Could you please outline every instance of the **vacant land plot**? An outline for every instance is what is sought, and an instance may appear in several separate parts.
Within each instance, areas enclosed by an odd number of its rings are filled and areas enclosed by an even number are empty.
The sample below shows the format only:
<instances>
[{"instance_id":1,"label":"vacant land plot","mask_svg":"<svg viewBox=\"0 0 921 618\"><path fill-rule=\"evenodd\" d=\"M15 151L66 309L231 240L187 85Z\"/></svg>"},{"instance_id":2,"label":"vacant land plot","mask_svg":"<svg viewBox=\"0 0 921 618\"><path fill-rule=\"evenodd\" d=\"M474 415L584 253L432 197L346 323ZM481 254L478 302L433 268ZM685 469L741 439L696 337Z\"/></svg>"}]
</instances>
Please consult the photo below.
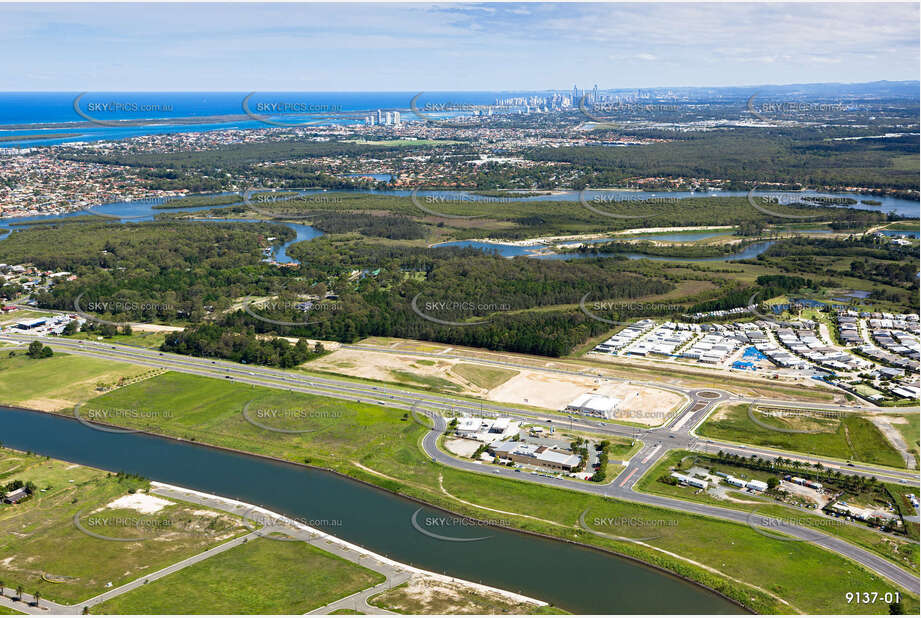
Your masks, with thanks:
<instances>
[{"instance_id":1,"label":"vacant land plot","mask_svg":"<svg viewBox=\"0 0 921 618\"><path fill-rule=\"evenodd\" d=\"M372 352L361 350L340 349L310 362L303 366L308 369L332 372L355 377L409 385L416 387L439 389L473 395L483 395L488 390L478 386L460 375L452 373L452 369L458 363L450 359L440 360L424 359L381 352Z\"/></svg>"},{"instance_id":2,"label":"vacant land plot","mask_svg":"<svg viewBox=\"0 0 921 618\"><path fill-rule=\"evenodd\" d=\"M542 607L532 603L516 602L503 595L479 590L457 583L440 581L430 577L418 575L401 585L371 598L368 604L402 614L419 615L531 614L540 613L556 613L550 608Z\"/></svg>"},{"instance_id":3,"label":"vacant land plot","mask_svg":"<svg viewBox=\"0 0 921 618\"><path fill-rule=\"evenodd\" d=\"M77 339L108 342L126 345L130 345L148 348L158 348L164 343L168 328L169 329L175 328L156 325L149 325L145 328L135 328L133 333L129 335L115 335L109 338L105 338L92 332L81 332L66 337L72 339ZM180 327L174 327L178 330L182 330Z\"/></svg>"},{"instance_id":4,"label":"vacant land plot","mask_svg":"<svg viewBox=\"0 0 921 618\"><path fill-rule=\"evenodd\" d=\"M12 357L5 351L0 357L0 403L47 411L56 411L71 407L118 385L151 373L149 368L107 360L74 356L59 353L50 358L33 359L20 352Z\"/></svg>"},{"instance_id":5,"label":"vacant land plot","mask_svg":"<svg viewBox=\"0 0 921 618\"><path fill-rule=\"evenodd\" d=\"M464 363L459 363L454 365L451 371L467 380L477 386L484 389L490 390L497 387L518 374L518 371Z\"/></svg>"},{"instance_id":6,"label":"vacant land plot","mask_svg":"<svg viewBox=\"0 0 921 618\"><path fill-rule=\"evenodd\" d=\"M31 497L15 505L0 505L0 577L9 588L21 586L30 594L37 590L43 598L69 604L77 603L102 592L110 585L117 586L179 561L248 531L237 517L185 503L163 500L147 494L145 481L96 469L6 449L0 449L0 482L6 484L15 480L34 484L35 492Z\"/></svg>"},{"instance_id":7,"label":"vacant land plot","mask_svg":"<svg viewBox=\"0 0 921 618\"><path fill-rule=\"evenodd\" d=\"M317 465L347 465L372 453L384 453L404 447L404 435L416 435L421 428L404 411L313 395L227 382L187 374L167 373L157 377L94 399L91 405L97 408L148 408L165 412L155 418L128 418L119 423L164 433L172 436L198 440L257 453L286 457L302 463L306 459ZM414 446L415 442L411 437L407 443Z\"/></svg>"},{"instance_id":8,"label":"vacant land plot","mask_svg":"<svg viewBox=\"0 0 921 618\"><path fill-rule=\"evenodd\" d=\"M679 386L727 388L741 395L783 400L816 401L843 403L847 400L842 393L817 386L815 381L803 379L797 382L771 382L767 377L760 379L702 367L685 367L675 364L665 369L661 363L594 354L578 358L554 359L526 354L495 352L482 349L384 337L369 337L360 343L409 352L441 353L459 356L468 361L486 360L512 363L539 368L589 371L602 374L608 378L633 380L658 381ZM602 335L598 341L608 338Z\"/></svg>"},{"instance_id":9,"label":"vacant land plot","mask_svg":"<svg viewBox=\"0 0 921 618\"><path fill-rule=\"evenodd\" d=\"M749 404L720 407L698 430L698 435L755 445L772 447L809 454L873 463L895 467L904 467L904 459L872 422L857 415L829 417L806 410L793 414L789 412L753 409L754 421L749 415Z\"/></svg>"},{"instance_id":10,"label":"vacant land plot","mask_svg":"<svg viewBox=\"0 0 921 618\"><path fill-rule=\"evenodd\" d=\"M528 370L523 370L517 375L489 393L490 401L533 405L547 409L560 410L582 393L590 393L610 396L620 401L614 418L650 425L659 425L684 399L674 392L605 379L555 374Z\"/></svg>"},{"instance_id":11,"label":"vacant land plot","mask_svg":"<svg viewBox=\"0 0 921 618\"><path fill-rule=\"evenodd\" d=\"M490 401L533 406L558 411L579 395L587 392L608 395L620 400L621 419L656 426L684 400L679 395L665 390L627 384L622 381L561 374L529 369L512 370L466 362L450 358L441 359L425 358L381 352L345 349L337 351L308 363L306 368L327 371L358 377L431 388L460 394L483 397ZM654 412L647 415L636 415L635 410Z\"/></svg>"},{"instance_id":12,"label":"vacant land plot","mask_svg":"<svg viewBox=\"0 0 921 618\"><path fill-rule=\"evenodd\" d=\"M122 595L93 608L92 614L301 614L382 582L383 576L304 543L296 542L281 542L263 538L253 540Z\"/></svg>"},{"instance_id":13,"label":"vacant land plot","mask_svg":"<svg viewBox=\"0 0 921 618\"><path fill-rule=\"evenodd\" d=\"M890 423L892 427L901 434L909 450L917 459L919 455L919 433L921 433L921 416L916 413L908 413L910 414L892 415L887 415L882 417Z\"/></svg>"}]
</instances>

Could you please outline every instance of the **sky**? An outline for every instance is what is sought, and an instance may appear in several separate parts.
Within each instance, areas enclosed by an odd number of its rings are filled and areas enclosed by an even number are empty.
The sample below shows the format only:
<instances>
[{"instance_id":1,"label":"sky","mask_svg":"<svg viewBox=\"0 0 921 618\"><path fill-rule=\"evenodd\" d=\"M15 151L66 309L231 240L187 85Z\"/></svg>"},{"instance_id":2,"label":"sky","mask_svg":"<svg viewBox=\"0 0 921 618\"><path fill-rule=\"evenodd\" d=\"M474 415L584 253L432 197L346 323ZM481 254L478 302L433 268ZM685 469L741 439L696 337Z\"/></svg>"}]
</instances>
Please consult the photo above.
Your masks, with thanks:
<instances>
[{"instance_id":1,"label":"sky","mask_svg":"<svg viewBox=\"0 0 921 618\"><path fill-rule=\"evenodd\" d=\"M0 4L0 91L375 91L543 90L598 86L603 89L669 86L719 86L919 79L919 3L703 4L460 3L456 4Z\"/></svg>"}]
</instances>

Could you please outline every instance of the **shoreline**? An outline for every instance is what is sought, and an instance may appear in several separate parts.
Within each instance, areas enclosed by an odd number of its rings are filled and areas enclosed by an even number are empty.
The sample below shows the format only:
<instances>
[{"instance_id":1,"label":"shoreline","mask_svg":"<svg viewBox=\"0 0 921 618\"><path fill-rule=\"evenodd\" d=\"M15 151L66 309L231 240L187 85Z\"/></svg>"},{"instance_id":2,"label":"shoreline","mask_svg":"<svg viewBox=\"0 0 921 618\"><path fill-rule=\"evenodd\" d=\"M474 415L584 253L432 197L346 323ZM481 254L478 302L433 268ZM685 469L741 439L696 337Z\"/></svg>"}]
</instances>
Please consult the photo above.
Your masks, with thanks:
<instances>
[{"instance_id":1,"label":"shoreline","mask_svg":"<svg viewBox=\"0 0 921 618\"><path fill-rule=\"evenodd\" d=\"M401 492L390 490L370 482L333 469L298 462L264 454L258 454L229 447L180 438L147 430L131 430L135 433L176 442L185 443L235 454L332 474L347 481L358 483L372 490L383 492L407 500L416 504L434 509L484 525L489 525L514 533L538 538L554 542L565 543L624 560L707 591L731 603L750 615L757 613L741 601L699 581L639 557L617 551L612 549L552 535L493 523L489 524L480 519ZM80 423L74 416L55 411L44 411L1 403L0 406L10 409L32 413L52 415ZM116 425L105 423L95 423L118 429L126 429Z\"/></svg>"},{"instance_id":2,"label":"shoreline","mask_svg":"<svg viewBox=\"0 0 921 618\"><path fill-rule=\"evenodd\" d=\"M402 563L342 539L323 531L261 506L222 496L157 481L150 481L151 489L164 489L193 495L238 507L246 508L247 513L256 513L268 517L272 521L277 521L319 537L328 542L362 554L384 564L406 571L415 575L421 575L445 583L458 583L481 592L501 595L515 602L535 604L539 607L550 606L547 602L506 590L454 577L447 576Z\"/></svg>"},{"instance_id":3,"label":"shoreline","mask_svg":"<svg viewBox=\"0 0 921 618\"><path fill-rule=\"evenodd\" d=\"M689 232L707 230L731 230L735 226L699 226L677 227L637 228L613 232L555 236L538 237L519 240L507 240L492 238L465 239L469 242L476 242L485 244L523 247L550 246L558 243L602 239L625 235L666 233L675 232ZM429 248L443 246L451 242L466 242L464 241L445 241L429 245Z\"/></svg>"}]
</instances>

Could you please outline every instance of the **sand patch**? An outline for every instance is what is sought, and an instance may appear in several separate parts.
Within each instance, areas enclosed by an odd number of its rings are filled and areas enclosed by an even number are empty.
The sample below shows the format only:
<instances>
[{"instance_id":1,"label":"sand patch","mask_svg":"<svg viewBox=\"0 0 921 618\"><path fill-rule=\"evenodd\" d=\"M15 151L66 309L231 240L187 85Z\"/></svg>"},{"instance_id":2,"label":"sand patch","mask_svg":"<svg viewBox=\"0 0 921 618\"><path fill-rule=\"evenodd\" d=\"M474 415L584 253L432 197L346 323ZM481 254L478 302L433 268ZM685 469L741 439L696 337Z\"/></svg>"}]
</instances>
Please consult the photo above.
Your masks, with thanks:
<instances>
[{"instance_id":1,"label":"sand patch","mask_svg":"<svg viewBox=\"0 0 921 618\"><path fill-rule=\"evenodd\" d=\"M447 450L454 454L466 457L472 457L481 444L479 441L475 440L460 438L446 440L444 444Z\"/></svg>"},{"instance_id":2,"label":"sand patch","mask_svg":"<svg viewBox=\"0 0 921 618\"><path fill-rule=\"evenodd\" d=\"M131 509L137 511L142 514L153 514L158 512L167 506L171 506L175 503L168 500L147 494L136 493L134 494L127 494L114 500L101 509L97 509L97 512L104 509Z\"/></svg>"},{"instance_id":3,"label":"sand patch","mask_svg":"<svg viewBox=\"0 0 921 618\"><path fill-rule=\"evenodd\" d=\"M475 588L458 581L448 582L423 575L414 575L406 584L382 593L373 599L373 605L380 607L387 607L405 614L444 615L507 614L533 614L538 606L532 603L517 602L498 593Z\"/></svg>"},{"instance_id":4,"label":"sand patch","mask_svg":"<svg viewBox=\"0 0 921 618\"><path fill-rule=\"evenodd\" d=\"M36 410L48 412L54 412L71 407L76 403L68 400L49 398L36 398L23 401L18 404L19 406Z\"/></svg>"},{"instance_id":5,"label":"sand patch","mask_svg":"<svg viewBox=\"0 0 921 618\"><path fill-rule=\"evenodd\" d=\"M584 393L590 393L609 396L619 400L618 408L615 412L615 418L652 426L661 424L683 400L679 394L654 388L629 384L625 382L578 376L567 376L526 370L522 370L519 374L488 393L488 399L499 402L531 405L553 410L561 410L576 397Z\"/></svg>"}]
</instances>

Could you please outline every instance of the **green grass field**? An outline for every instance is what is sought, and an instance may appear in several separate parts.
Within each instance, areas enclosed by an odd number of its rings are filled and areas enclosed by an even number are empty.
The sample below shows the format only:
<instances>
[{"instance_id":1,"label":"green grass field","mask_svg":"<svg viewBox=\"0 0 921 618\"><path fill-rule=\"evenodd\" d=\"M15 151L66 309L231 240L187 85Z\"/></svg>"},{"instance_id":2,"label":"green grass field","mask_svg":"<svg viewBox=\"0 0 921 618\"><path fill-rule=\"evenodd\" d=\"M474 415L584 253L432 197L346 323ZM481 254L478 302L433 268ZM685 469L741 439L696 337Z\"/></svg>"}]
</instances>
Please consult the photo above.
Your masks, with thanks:
<instances>
[{"instance_id":1,"label":"green grass field","mask_svg":"<svg viewBox=\"0 0 921 618\"><path fill-rule=\"evenodd\" d=\"M485 389L490 390L504 383L519 373L518 371L511 370L464 363L459 363L452 367L451 371L478 386Z\"/></svg>"},{"instance_id":2,"label":"green grass field","mask_svg":"<svg viewBox=\"0 0 921 618\"><path fill-rule=\"evenodd\" d=\"M133 345L151 349L160 347L163 343L166 336L166 332L135 331L130 335L115 335L106 339L95 333L89 332L82 332L71 335L65 338L83 340L100 341L120 344L125 345Z\"/></svg>"},{"instance_id":3,"label":"green grass field","mask_svg":"<svg viewBox=\"0 0 921 618\"><path fill-rule=\"evenodd\" d=\"M702 436L733 441L747 444L772 447L797 452L902 468L905 464L900 454L871 422L856 415L849 415L832 419L817 418L807 425L793 425L793 417L781 418L762 414L755 409L754 414L762 424L776 426L781 430L775 431L757 424L748 417L748 403L728 408L721 408L697 429L697 433ZM786 433L782 429L811 431L815 433ZM804 423L809 420L796 416L796 423Z\"/></svg>"},{"instance_id":4,"label":"green grass field","mask_svg":"<svg viewBox=\"0 0 921 618\"><path fill-rule=\"evenodd\" d=\"M31 359L22 352L18 352L12 357L5 351L0 354L0 404L15 405L48 411L62 410L99 394L99 386L111 388L123 380L136 379L151 372L149 368L106 360L59 354L43 359Z\"/></svg>"},{"instance_id":5,"label":"green grass field","mask_svg":"<svg viewBox=\"0 0 921 618\"><path fill-rule=\"evenodd\" d=\"M28 594L38 590L43 598L67 604L77 603L105 591L107 582L117 586L198 553L248 531L237 517L171 500L157 512L145 514L127 505L108 506L116 499L146 500L146 482L87 467L7 449L0 449L0 482L5 484L13 480L35 483L37 489L34 496L16 505L0 505L0 577L9 588L21 585ZM116 539L138 539L129 542L101 539L86 532ZM83 531L73 523L76 515Z\"/></svg>"},{"instance_id":6,"label":"green grass field","mask_svg":"<svg viewBox=\"0 0 921 618\"><path fill-rule=\"evenodd\" d=\"M265 538L253 540L91 608L92 614L302 614L384 581L382 575L304 543L275 541Z\"/></svg>"},{"instance_id":7,"label":"green grass field","mask_svg":"<svg viewBox=\"0 0 921 618\"><path fill-rule=\"evenodd\" d=\"M916 459L919 457L919 444L921 444L921 417L917 414L906 414L901 416L906 422L901 423L891 422L892 426L902 435L910 451L915 455Z\"/></svg>"},{"instance_id":8,"label":"green grass field","mask_svg":"<svg viewBox=\"0 0 921 618\"><path fill-rule=\"evenodd\" d=\"M869 606L846 605L843 594L849 590L886 590L892 588L878 577L838 556L805 543L790 544L768 538L745 526L637 504L610 501L597 496L460 471L431 464L418 445L424 428L404 418L403 411L179 374L170 373L100 396L91 403L100 406L150 407L174 412L172 416L158 418L160 433L226 446L331 468L379 486L459 512L486 519L496 514L480 506L509 512L504 516L523 529L587 543L637 557L700 581L766 614L790 611L774 597L742 582L768 589L803 611L851 613L881 611ZM594 535L578 528L579 515L587 508L593 514L619 513L625 516L678 520L682 533L655 540L647 547ZM332 417L299 419L296 426L318 430L291 436L252 426L243 418L242 408L250 400L252 406L270 406L281 409L326 409L341 415ZM700 562L742 581L734 581L659 551L655 547ZM910 606L917 601L906 595Z\"/></svg>"},{"instance_id":9,"label":"green grass field","mask_svg":"<svg viewBox=\"0 0 921 618\"><path fill-rule=\"evenodd\" d=\"M392 369L388 371L394 378L394 382L401 384L407 384L432 390L452 392L456 392L461 390L460 386L446 379L436 376L429 376L408 371L402 370Z\"/></svg>"}]
</instances>

